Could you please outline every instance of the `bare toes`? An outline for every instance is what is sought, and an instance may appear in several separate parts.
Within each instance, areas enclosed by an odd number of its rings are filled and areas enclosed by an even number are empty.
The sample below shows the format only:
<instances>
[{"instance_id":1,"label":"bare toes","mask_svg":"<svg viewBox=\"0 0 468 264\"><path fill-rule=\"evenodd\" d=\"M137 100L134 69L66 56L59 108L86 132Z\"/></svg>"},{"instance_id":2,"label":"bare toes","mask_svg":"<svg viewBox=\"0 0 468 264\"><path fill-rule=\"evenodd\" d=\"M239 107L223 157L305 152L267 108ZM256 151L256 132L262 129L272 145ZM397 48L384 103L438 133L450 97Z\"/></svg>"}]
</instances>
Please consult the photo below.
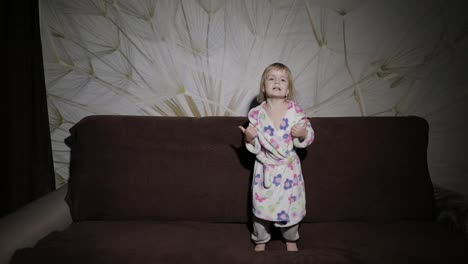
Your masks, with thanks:
<instances>
[{"instance_id":1,"label":"bare toes","mask_svg":"<svg viewBox=\"0 0 468 264\"><path fill-rule=\"evenodd\" d=\"M296 243L292 242L286 242L287 251L298 251L298 248Z\"/></svg>"},{"instance_id":2,"label":"bare toes","mask_svg":"<svg viewBox=\"0 0 468 264\"><path fill-rule=\"evenodd\" d=\"M265 251L265 249L266 245L264 244L258 244L256 245L254 250L257 251Z\"/></svg>"}]
</instances>

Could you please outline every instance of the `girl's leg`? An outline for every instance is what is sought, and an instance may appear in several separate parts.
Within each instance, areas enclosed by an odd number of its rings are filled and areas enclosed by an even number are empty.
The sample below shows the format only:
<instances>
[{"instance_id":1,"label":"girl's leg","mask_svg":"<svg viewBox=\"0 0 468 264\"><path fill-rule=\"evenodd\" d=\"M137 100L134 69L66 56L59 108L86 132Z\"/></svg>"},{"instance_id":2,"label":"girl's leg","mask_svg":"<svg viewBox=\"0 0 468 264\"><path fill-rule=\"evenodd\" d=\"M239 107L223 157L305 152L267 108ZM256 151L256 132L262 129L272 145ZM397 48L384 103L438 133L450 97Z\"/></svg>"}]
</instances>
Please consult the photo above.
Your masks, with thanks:
<instances>
[{"instance_id":1,"label":"girl's leg","mask_svg":"<svg viewBox=\"0 0 468 264\"><path fill-rule=\"evenodd\" d=\"M253 224L253 233L251 234L251 238L254 242L256 244L255 251L264 251L266 243L271 240L270 227L270 222L265 220L254 217Z\"/></svg>"},{"instance_id":2,"label":"girl's leg","mask_svg":"<svg viewBox=\"0 0 468 264\"><path fill-rule=\"evenodd\" d=\"M299 235L298 230L299 224L296 224L296 225L288 227L285 227L280 229L283 237L286 241L286 246L288 251L298 251L297 245L296 242L299 238Z\"/></svg>"}]
</instances>

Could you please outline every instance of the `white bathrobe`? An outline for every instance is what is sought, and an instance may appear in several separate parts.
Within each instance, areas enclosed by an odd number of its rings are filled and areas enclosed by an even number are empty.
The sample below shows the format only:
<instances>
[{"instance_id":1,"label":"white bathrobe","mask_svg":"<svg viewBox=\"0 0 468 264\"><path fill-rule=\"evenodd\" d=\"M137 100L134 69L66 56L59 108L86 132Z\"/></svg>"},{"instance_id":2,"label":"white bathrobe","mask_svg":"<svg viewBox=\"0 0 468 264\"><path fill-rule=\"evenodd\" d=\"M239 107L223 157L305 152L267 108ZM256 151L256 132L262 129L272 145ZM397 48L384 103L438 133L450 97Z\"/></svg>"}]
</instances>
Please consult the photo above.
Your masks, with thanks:
<instances>
[{"instance_id":1,"label":"white bathrobe","mask_svg":"<svg viewBox=\"0 0 468 264\"><path fill-rule=\"evenodd\" d=\"M282 227L292 226L300 222L306 214L305 193L304 181L301 168L300 160L295 151L295 147L304 148L311 144L314 139L314 131L309 123L307 127L307 135L301 143L298 138L292 138L291 133L291 129L296 123L304 124L306 117L302 108L292 101L287 101L288 105L288 109L283 118L280 126L276 128L268 116L264 108L265 102L258 106L250 110L248 115L250 126L254 126L257 130L258 137L250 143L246 143L246 148L256 156L252 186L253 213L258 218L270 221L275 222L275 226Z\"/></svg>"}]
</instances>

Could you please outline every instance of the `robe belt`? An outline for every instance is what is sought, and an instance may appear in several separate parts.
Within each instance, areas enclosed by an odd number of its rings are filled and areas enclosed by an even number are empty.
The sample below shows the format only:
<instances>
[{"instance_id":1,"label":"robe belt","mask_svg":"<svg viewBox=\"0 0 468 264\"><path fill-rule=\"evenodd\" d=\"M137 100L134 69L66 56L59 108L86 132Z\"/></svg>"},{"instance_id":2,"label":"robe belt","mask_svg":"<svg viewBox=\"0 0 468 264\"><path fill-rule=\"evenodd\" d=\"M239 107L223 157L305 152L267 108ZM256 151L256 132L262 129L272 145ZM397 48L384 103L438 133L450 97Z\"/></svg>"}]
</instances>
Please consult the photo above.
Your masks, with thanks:
<instances>
[{"instance_id":1,"label":"robe belt","mask_svg":"<svg viewBox=\"0 0 468 264\"><path fill-rule=\"evenodd\" d=\"M270 173L266 173L267 167L270 166L274 166L285 165L292 162L298 157L296 153L291 154L290 156L284 159L278 160L274 160L266 156L264 152L260 152L256 157L259 162L263 164L264 169L263 174L264 179L263 180L264 187L268 189L269 188L271 187L271 177Z\"/></svg>"}]
</instances>

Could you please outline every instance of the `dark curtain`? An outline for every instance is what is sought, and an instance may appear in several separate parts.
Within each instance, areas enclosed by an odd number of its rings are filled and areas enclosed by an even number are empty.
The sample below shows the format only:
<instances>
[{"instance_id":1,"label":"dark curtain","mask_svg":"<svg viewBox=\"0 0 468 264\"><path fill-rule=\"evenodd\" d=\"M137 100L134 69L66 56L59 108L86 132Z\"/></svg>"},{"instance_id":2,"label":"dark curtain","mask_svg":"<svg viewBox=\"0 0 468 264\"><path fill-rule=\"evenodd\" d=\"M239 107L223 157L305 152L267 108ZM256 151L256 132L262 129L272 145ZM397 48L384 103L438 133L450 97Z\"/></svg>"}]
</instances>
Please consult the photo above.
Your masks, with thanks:
<instances>
[{"instance_id":1,"label":"dark curtain","mask_svg":"<svg viewBox=\"0 0 468 264\"><path fill-rule=\"evenodd\" d=\"M2 90L6 115L4 121L6 135L4 142L6 157L6 177L2 177L1 182L0 216L5 215L55 189L55 183L48 116L40 34L38 0L18 0L16 1L7 1L3 3L4 36L3 41L5 46L3 50L5 75Z\"/></svg>"}]
</instances>

